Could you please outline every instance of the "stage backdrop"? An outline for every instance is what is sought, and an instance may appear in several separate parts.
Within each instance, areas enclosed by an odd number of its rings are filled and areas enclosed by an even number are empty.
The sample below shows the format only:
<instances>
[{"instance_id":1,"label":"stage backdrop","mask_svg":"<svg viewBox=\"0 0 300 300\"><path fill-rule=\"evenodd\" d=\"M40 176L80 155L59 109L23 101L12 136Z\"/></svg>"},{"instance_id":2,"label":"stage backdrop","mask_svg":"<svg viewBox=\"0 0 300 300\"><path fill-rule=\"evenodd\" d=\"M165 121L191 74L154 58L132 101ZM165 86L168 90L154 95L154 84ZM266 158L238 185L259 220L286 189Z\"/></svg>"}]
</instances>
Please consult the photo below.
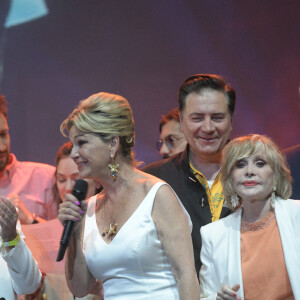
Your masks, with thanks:
<instances>
[{"instance_id":1,"label":"stage backdrop","mask_svg":"<svg viewBox=\"0 0 300 300\"><path fill-rule=\"evenodd\" d=\"M1 31L0 65L1 91L7 98L9 106L9 123L12 142L12 151L20 159L53 164L56 151L65 140L59 132L59 125L81 100L93 93L103 91L121 94L128 99L132 107L136 124L136 145L135 150L138 159L150 163L160 158L154 146L159 134L158 126L161 114L176 106L178 88L187 77L196 73L213 73L223 75L232 85L237 92L236 112L234 116L232 137L253 133L267 134L283 149L300 142L299 124L300 46L300 0L248 0L244 1L226 0L105 0L13 0L0 0ZM15 12L21 4L20 15Z\"/></svg>"}]
</instances>

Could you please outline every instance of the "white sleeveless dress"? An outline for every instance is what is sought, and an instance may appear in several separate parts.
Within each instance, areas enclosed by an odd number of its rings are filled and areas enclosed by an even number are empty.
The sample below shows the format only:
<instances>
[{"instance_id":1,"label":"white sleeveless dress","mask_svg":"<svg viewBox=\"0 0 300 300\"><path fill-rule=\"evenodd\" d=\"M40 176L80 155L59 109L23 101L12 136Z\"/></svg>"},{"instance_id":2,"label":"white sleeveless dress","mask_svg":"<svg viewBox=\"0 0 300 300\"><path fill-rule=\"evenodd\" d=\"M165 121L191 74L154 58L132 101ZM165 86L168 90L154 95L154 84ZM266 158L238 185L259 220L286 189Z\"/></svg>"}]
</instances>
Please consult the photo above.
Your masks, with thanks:
<instances>
[{"instance_id":1,"label":"white sleeveless dress","mask_svg":"<svg viewBox=\"0 0 300 300\"><path fill-rule=\"evenodd\" d=\"M122 227L110 244L106 243L99 232L96 223L95 213L96 195L89 200L86 217L84 234L83 247L88 268L92 275L104 284L104 296L105 300L144 300L148 299L179 300L178 289L172 271L170 263L158 238L156 228L151 216L154 201L157 190L166 182L157 182L150 190L144 199L136 210Z\"/></svg>"}]
</instances>

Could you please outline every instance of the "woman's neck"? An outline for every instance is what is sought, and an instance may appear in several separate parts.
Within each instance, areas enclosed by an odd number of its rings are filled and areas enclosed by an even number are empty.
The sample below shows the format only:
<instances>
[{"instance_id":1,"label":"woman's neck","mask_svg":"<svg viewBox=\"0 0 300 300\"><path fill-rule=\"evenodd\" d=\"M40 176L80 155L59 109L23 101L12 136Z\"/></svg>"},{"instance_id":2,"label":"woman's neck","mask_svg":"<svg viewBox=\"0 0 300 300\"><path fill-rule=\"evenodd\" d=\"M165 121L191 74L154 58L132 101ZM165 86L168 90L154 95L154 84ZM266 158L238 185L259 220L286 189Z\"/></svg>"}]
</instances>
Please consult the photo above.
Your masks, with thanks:
<instances>
[{"instance_id":1,"label":"woman's neck","mask_svg":"<svg viewBox=\"0 0 300 300\"><path fill-rule=\"evenodd\" d=\"M102 179L101 181L104 191L108 198L112 201L119 198L119 193L124 191L124 188L127 188L130 183L134 173L134 169L131 165L124 163L119 165L117 176L115 181L113 181L112 177L109 175Z\"/></svg>"},{"instance_id":2,"label":"woman's neck","mask_svg":"<svg viewBox=\"0 0 300 300\"><path fill-rule=\"evenodd\" d=\"M243 213L242 217L243 221L247 222L248 223L254 223L260 220L266 216L270 211L272 209L271 206L271 200L269 197L267 200L263 201L243 201Z\"/></svg>"}]
</instances>

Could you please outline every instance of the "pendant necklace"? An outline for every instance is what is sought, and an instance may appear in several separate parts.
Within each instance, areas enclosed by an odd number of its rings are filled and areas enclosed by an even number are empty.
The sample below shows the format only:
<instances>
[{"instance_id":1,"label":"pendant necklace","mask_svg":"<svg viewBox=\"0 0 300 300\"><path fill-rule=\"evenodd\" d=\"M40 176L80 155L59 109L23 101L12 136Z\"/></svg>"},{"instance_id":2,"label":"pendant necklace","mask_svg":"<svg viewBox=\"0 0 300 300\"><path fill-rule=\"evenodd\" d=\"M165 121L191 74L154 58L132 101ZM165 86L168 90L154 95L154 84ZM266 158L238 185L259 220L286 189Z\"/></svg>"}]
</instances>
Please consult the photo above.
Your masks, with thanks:
<instances>
[{"instance_id":1,"label":"pendant necklace","mask_svg":"<svg viewBox=\"0 0 300 300\"><path fill-rule=\"evenodd\" d=\"M109 221L109 226L102 234L103 238L104 237L107 235L111 240L116 236L118 227L118 223L111 222L111 219L108 213L107 209L106 200L104 203L104 207L107 217ZM126 187L123 193L124 193L119 205L117 208L116 212L113 215L112 220L119 215L118 214L119 208L121 207L123 203L126 198L126 192L128 191L129 185L130 182L133 176L133 174L132 174L129 179Z\"/></svg>"}]
</instances>

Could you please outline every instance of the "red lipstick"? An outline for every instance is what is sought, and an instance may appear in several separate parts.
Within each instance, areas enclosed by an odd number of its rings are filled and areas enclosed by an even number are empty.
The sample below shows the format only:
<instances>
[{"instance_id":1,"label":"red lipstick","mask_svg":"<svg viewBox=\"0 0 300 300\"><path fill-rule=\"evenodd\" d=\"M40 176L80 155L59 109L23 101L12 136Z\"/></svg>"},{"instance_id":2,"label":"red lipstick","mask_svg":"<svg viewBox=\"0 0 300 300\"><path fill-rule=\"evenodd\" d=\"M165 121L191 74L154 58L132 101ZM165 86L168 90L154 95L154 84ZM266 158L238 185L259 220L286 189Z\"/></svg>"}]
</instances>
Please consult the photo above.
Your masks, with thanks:
<instances>
[{"instance_id":1,"label":"red lipstick","mask_svg":"<svg viewBox=\"0 0 300 300\"><path fill-rule=\"evenodd\" d=\"M258 182L256 181L244 181L242 184L245 186L254 186L258 185Z\"/></svg>"}]
</instances>

